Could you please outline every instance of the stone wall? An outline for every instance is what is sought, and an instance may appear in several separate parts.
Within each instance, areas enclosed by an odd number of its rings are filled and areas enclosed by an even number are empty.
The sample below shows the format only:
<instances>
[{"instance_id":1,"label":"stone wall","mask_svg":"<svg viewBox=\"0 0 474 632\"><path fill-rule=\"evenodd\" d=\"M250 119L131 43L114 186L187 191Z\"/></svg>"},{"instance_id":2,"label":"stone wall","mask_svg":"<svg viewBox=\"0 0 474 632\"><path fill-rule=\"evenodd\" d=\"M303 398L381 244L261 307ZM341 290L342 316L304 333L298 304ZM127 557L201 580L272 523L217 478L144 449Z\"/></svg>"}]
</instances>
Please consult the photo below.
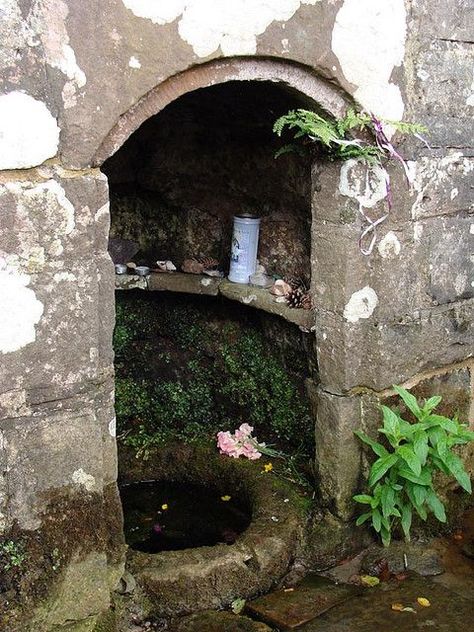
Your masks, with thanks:
<instances>
[{"instance_id":1,"label":"stone wall","mask_svg":"<svg viewBox=\"0 0 474 632\"><path fill-rule=\"evenodd\" d=\"M313 391L318 410L317 437L322 497L334 512L346 519L352 511L349 499L361 476L361 454L351 430L373 420L373 401L388 396L393 381L415 386L427 394L442 389L460 395L464 411L470 394L472 339L472 286L468 239L472 232L470 197L473 168L472 6L467 0L337 0L329 2L302 0L254 1L251 12L240 0L220 6L195 0L146 3L139 0L3 0L0 9L0 167L1 171L0 258L0 444L1 448L0 527L6 538L16 530L25 537L48 544L56 506L75 525L79 507L88 502L90 525L100 525L104 536L94 539L70 529L64 540L62 566L37 590L38 603L49 595L49 609L36 609L34 631L49 630L68 621L85 620L83 629L91 629L96 616L106 608L121 558L120 513L115 494L114 432L112 394L113 270L105 250L108 228L107 185L97 168L146 120L187 91L231 80L270 80L290 86L337 116L351 100L381 116L426 122L434 149L398 138L415 174L415 187L409 194L400 176L394 176L395 209L381 231L377 250L367 259L356 248L360 230L359 201L373 202L377 186L365 192L365 176L356 165L327 165L313 173L312 267L318 361L321 383ZM26 626L10 620L8 630Z\"/></svg>"}]
</instances>

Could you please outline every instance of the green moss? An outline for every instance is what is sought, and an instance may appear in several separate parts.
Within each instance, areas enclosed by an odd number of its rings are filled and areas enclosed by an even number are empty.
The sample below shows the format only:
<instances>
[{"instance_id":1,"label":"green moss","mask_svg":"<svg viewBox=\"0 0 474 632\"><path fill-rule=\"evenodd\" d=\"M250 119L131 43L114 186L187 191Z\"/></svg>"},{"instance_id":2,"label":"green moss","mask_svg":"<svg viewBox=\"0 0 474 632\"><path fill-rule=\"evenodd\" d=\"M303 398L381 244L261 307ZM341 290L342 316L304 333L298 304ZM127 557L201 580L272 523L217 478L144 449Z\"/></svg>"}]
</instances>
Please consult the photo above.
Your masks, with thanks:
<instances>
[{"instance_id":1,"label":"green moss","mask_svg":"<svg viewBox=\"0 0 474 632\"><path fill-rule=\"evenodd\" d=\"M218 430L233 430L245 421L253 425L258 440L275 445L290 456L287 471L299 482L301 471L308 477L309 471L306 465L313 450L313 426L304 384L308 369L303 360L306 356L303 346L297 342L293 345L287 331L282 333L279 345L274 342L279 337L272 323L270 340L259 321L232 316L225 304L209 301L191 301L178 297L143 297L129 294L117 296L117 323L114 340L116 351L116 406L119 434L123 442L145 455L152 447L171 440L186 442L210 442Z\"/></svg>"}]
</instances>

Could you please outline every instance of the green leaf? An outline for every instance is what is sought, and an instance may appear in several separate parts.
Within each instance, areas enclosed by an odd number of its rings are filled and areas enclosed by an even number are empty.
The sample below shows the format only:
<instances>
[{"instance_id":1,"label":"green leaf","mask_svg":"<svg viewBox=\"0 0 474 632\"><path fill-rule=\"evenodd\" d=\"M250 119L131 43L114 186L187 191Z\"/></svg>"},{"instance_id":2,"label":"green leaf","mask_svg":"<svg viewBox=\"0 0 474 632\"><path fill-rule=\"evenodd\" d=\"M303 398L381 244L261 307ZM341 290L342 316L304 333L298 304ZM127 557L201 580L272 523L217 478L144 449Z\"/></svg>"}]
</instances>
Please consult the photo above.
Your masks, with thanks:
<instances>
[{"instance_id":1,"label":"green leaf","mask_svg":"<svg viewBox=\"0 0 474 632\"><path fill-rule=\"evenodd\" d=\"M446 518L445 509L443 503L439 499L435 492L431 489L429 489L427 495L426 499L428 504L432 510L436 518L441 522L446 522Z\"/></svg>"},{"instance_id":2,"label":"green leaf","mask_svg":"<svg viewBox=\"0 0 474 632\"><path fill-rule=\"evenodd\" d=\"M425 403L423 407L423 411L428 413L432 411L433 409L437 407L442 400L442 396L434 396L425 401Z\"/></svg>"},{"instance_id":3,"label":"green leaf","mask_svg":"<svg viewBox=\"0 0 474 632\"><path fill-rule=\"evenodd\" d=\"M422 412L415 397L408 391L400 386L394 385L393 388L401 398L410 411L414 414L417 419L421 419L423 416Z\"/></svg>"},{"instance_id":4,"label":"green leaf","mask_svg":"<svg viewBox=\"0 0 474 632\"><path fill-rule=\"evenodd\" d=\"M372 497L368 495L355 495L354 497L353 495L353 500L359 503L366 504L371 504L372 502Z\"/></svg>"},{"instance_id":5,"label":"green leaf","mask_svg":"<svg viewBox=\"0 0 474 632\"><path fill-rule=\"evenodd\" d=\"M386 406L382 405L381 407L383 414L384 429L389 433L394 436L398 436L399 432L399 418L396 413Z\"/></svg>"},{"instance_id":6,"label":"green leaf","mask_svg":"<svg viewBox=\"0 0 474 632\"><path fill-rule=\"evenodd\" d=\"M450 472L465 491L471 493L472 491L470 478L464 469L463 464L459 457L452 453L448 453L444 458L441 457Z\"/></svg>"},{"instance_id":7,"label":"green leaf","mask_svg":"<svg viewBox=\"0 0 474 632\"><path fill-rule=\"evenodd\" d=\"M422 506L425 501L430 490L427 487L416 484L412 485L413 496L415 501L414 503L416 507Z\"/></svg>"},{"instance_id":8,"label":"green leaf","mask_svg":"<svg viewBox=\"0 0 474 632\"><path fill-rule=\"evenodd\" d=\"M424 421L432 426L435 425L439 427L448 432L456 434L459 428L459 424L453 420L443 416L437 415L429 415Z\"/></svg>"},{"instance_id":9,"label":"green leaf","mask_svg":"<svg viewBox=\"0 0 474 632\"><path fill-rule=\"evenodd\" d=\"M357 518L356 522L356 526L360 526L361 525L365 522L372 516L372 512L367 512L362 514Z\"/></svg>"},{"instance_id":10,"label":"green leaf","mask_svg":"<svg viewBox=\"0 0 474 632\"><path fill-rule=\"evenodd\" d=\"M388 453L385 447L372 439L362 431L355 431L354 434L362 441L371 447L375 454L376 454L380 457L387 455Z\"/></svg>"},{"instance_id":11,"label":"green leaf","mask_svg":"<svg viewBox=\"0 0 474 632\"><path fill-rule=\"evenodd\" d=\"M407 541L410 541L410 532L412 520L412 509L408 504L404 504L401 509L402 511L401 524Z\"/></svg>"},{"instance_id":12,"label":"green leaf","mask_svg":"<svg viewBox=\"0 0 474 632\"><path fill-rule=\"evenodd\" d=\"M413 449L415 453L423 466L426 462L427 457L429 449L428 442L428 437L426 432L420 431L416 433L413 442Z\"/></svg>"},{"instance_id":13,"label":"green leaf","mask_svg":"<svg viewBox=\"0 0 474 632\"><path fill-rule=\"evenodd\" d=\"M381 532L380 533L382 541L384 547L388 547L390 545L391 539L391 534L390 529L385 528L382 524Z\"/></svg>"},{"instance_id":14,"label":"green leaf","mask_svg":"<svg viewBox=\"0 0 474 632\"><path fill-rule=\"evenodd\" d=\"M379 511L377 509L372 512L372 524L376 532L380 532L382 524L382 517Z\"/></svg>"},{"instance_id":15,"label":"green leaf","mask_svg":"<svg viewBox=\"0 0 474 632\"><path fill-rule=\"evenodd\" d=\"M421 472L422 463L417 455L410 446L405 444L397 448L396 452L407 464L414 473L419 476Z\"/></svg>"},{"instance_id":16,"label":"green leaf","mask_svg":"<svg viewBox=\"0 0 474 632\"><path fill-rule=\"evenodd\" d=\"M446 434L444 430L437 426L433 427L429 427L427 430L429 441L431 445L436 446L438 442L446 439Z\"/></svg>"},{"instance_id":17,"label":"green leaf","mask_svg":"<svg viewBox=\"0 0 474 632\"><path fill-rule=\"evenodd\" d=\"M387 484L382 487L381 498L382 515L386 518L390 516L395 505L395 491Z\"/></svg>"},{"instance_id":18,"label":"green leaf","mask_svg":"<svg viewBox=\"0 0 474 632\"><path fill-rule=\"evenodd\" d=\"M369 486L373 486L377 481L381 479L384 475L398 460L398 456L395 454L389 454L385 456L378 459L372 466L370 472L369 481Z\"/></svg>"},{"instance_id":19,"label":"green leaf","mask_svg":"<svg viewBox=\"0 0 474 632\"><path fill-rule=\"evenodd\" d=\"M427 486L431 485L431 476L428 470L422 472L420 476L415 475L410 469L401 466L398 470L398 474L402 477L417 484Z\"/></svg>"}]
</instances>

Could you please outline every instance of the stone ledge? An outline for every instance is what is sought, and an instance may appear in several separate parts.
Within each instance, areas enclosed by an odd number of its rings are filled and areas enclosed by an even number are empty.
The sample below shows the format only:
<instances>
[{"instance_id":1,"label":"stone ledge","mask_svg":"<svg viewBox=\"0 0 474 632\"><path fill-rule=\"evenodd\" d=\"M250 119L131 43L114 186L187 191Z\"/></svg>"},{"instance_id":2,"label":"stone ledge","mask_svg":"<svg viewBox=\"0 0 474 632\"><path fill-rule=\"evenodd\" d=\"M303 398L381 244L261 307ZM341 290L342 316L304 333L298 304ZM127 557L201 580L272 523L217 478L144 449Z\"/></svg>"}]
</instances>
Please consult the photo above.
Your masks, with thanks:
<instances>
[{"instance_id":1,"label":"stone ledge","mask_svg":"<svg viewBox=\"0 0 474 632\"><path fill-rule=\"evenodd\" d=\"M165 291L213 296L221 295L226 298L281 317L285 320L299 326L302 330L311 331L314 324L314 313L310 310L289 308L286 304L275 302L274 297L265 289L242 284L233 283L225 279L214 278L203 275L194 275L175 272L173 273L152 273L147 277L141 277L137 275L115 275L115 290L124 290L139 289L153 291Z\"/></svg>"}]
</instances>

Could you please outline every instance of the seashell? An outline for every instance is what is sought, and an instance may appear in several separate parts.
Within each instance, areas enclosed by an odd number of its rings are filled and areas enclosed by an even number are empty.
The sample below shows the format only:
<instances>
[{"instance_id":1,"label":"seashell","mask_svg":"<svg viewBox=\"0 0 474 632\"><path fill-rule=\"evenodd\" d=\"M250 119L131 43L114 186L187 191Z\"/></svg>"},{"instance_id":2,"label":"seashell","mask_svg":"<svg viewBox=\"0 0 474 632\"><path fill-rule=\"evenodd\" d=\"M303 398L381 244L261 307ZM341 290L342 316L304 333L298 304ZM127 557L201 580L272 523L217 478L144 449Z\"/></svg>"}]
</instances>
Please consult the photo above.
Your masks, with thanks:
<instances>
[{"instance_id":1,"label":"seashell","mask_svg":"<svg viewBox=\"0 0 474 632\"><path fill-rule=\"evenodd\" d=\"M183 272L191 274L202 274L205 268L203 264L199 262L195 259L187 259L183 261L181 268Z\"/></svg>"},{"instance_id":2,"label":"seashell","mask_svg":"<svg viewBox=\"0 0 474 632\"><path fill-rule=\"evenodd\" d=\"M164 260L162 261L156 261L157 268L159 271L168 272L176 271L177 269L175 265L169 260Z\"/></svg>"},{"instance_id":3,"label":"seashell","mask_svg":"<svg viewBox=\"0 0 474 632\"><path fill-rule=\"evenodd\" d=\"M272 294L278 297L285 297L292 291L292 287L282 279L278 279L270 290Z\"/></svg>"},{"instance_id":4,"label":"seashell","mask_svg":"<svg viewBox=\"0 0 474 632\"><path fill-rule=\"evenodd\" d=\"M126 264L127 268L134 269L137 267L137 264L132 261L131 262L127 262Z\"/></svg>"},{"instance_id":5,"label":"seashell","mask_svg":"<svg viewBox=\"0 0 474 632\"><path fill-rule=\"evenodd\" d=\"M210 277L222 278L224 275L222 271L214 269L212 270L205 269L202 273Z\"/></svg>"}]
</instances>

